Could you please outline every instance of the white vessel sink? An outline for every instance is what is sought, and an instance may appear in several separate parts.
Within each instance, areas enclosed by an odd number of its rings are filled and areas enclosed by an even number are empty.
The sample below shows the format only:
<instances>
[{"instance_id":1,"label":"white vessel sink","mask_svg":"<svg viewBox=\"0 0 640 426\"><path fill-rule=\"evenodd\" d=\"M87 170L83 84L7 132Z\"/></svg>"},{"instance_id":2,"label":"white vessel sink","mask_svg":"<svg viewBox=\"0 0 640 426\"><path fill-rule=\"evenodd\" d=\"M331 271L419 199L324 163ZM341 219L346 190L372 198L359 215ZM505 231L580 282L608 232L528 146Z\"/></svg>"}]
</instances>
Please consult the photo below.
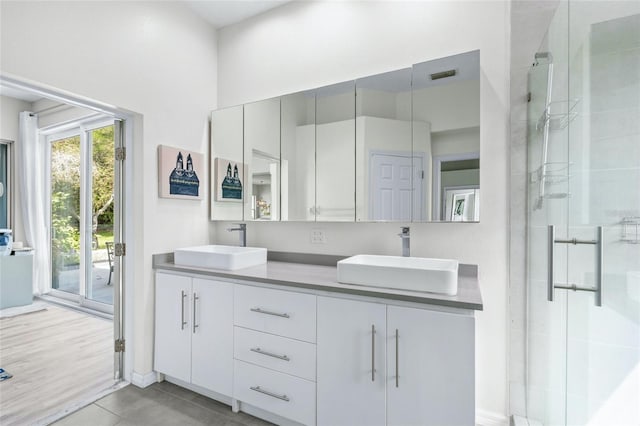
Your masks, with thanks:
<instances>
[{"instance_id":1,"label":"white vessel sink","mask_svg":"<svg viewBox=\"0 0 640 426\"><path fill-rule=\"evenodd\" d=\"M438 293L448 295L456 295L458 284L458 260L408 257L370 255L357 255L337 262L337 274L339 283L353 284L404 290Z\"/></svg>"},{"instance_id":2,"label":"white vessel sink","mask_svg":"<svg viewBox=\"0 0 640 426\"><path fill-rule=\"evenodd\" d=\"M182 248L174 251L174 263L178 265L229 270L235 270L243 268L265 264L267 260L267 248L243 247L219 245L207 245L202 246Z\"/></svg>"}]
</instances>

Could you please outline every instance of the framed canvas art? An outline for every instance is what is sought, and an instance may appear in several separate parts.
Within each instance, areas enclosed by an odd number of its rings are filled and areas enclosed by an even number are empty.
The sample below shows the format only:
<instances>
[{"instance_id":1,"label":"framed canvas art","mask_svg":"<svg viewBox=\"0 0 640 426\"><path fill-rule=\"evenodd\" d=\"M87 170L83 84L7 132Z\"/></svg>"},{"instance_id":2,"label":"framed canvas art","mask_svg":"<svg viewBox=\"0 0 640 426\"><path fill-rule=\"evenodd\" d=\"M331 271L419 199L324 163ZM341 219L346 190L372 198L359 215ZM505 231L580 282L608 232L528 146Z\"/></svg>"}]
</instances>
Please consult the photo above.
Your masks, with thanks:
<instances>
[{"instance_id":1,"label":"framed canvas art","mask_svg":"<svg viewBox=\"0 0 640 426\"><path fill-rule=\"evenodd\" d=\"M159 196L163 198L170 198L200 200L202 199L201 177L205 175L203 154L184 149L176 148L163 145L158 145L158 162Z\"/></svg>"}]
</instances>

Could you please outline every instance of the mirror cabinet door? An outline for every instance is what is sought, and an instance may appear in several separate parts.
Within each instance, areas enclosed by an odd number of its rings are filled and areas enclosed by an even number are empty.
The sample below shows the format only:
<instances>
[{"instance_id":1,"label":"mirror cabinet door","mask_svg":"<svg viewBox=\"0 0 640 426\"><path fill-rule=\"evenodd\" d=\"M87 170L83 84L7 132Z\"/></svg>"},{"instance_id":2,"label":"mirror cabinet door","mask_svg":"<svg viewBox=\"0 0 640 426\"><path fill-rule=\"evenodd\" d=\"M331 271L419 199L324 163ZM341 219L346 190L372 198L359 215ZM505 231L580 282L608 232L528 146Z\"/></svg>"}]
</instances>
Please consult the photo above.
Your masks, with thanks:
<instances>
[{"instance_id":1,"label":"mirror cabinet door","mask_svg":"<svg viewBox=\"0 0 640 426\"><path fill-rule=\"evenodd\" d=\"M230 220L243 221L243 215L243 164L243 106L236 106L217 110L212 112L211 121L211 191L210 197L211 203L211 220Z\"/></svg>"},{"instance_id":2,"label":"mirror cabinet door","mask_svg":"<svg viewBox=\"0 0 640 426\"><path fill-rule=\"evenodd\" d=\"M244 149L245 177L244 220L275 221L280 220L280 98L273 98L244 105Z\"/></svg>"},{"instance_id":3,"label":"mirror cabinet door","mask_svg":"<svg viewBox=\"0 0 640 426\"><path fill-rule=\"evenodd\" d=\"M356 161L355 165L356 183L356 221L388 221L411 222L412 195L413 188L420 184L424 164L414 164L412 152L411 93L412 68L408 68L363 78L356 80Z\"/></svg>"},{"instance_id":4,"label":"mirror cabinet door","mask_svg":"<svg viewBox=\"0 0 640 426\"><path fill-rule=\"evenodd\" d=\"M479 50L466 53L425 62L413 65L412 92L413 137L414 162L419 162L420 157L424 158L425 170L423 184L415 186L413 222L428 221L479 221L480 187L479 177L480 165L480 78Z\"/></svg>"},{"instance_id":5,"label":"mirror cabinet door","mask_svg":"<svg viewBox=\"0 0 640 426\"><path fill-rule=\"evenodd\" d=\"M355 216L355 81L349 81L316 89L316 189L315 212L317 221L338 222L354 222Z\"/></svg>"},{"instance_id":6,"label":"mirror cabinet door","mask_svg":"<svg viewBox=\"0 0 640 426\"><path fill-rule=\"evenodd\" d=\"M316 146L315 105L316 100L315 91L311 90L281 97L281 125L281 221L315 221L315 182L316 176L315 153Z\"/></svg>"}]
</instances>

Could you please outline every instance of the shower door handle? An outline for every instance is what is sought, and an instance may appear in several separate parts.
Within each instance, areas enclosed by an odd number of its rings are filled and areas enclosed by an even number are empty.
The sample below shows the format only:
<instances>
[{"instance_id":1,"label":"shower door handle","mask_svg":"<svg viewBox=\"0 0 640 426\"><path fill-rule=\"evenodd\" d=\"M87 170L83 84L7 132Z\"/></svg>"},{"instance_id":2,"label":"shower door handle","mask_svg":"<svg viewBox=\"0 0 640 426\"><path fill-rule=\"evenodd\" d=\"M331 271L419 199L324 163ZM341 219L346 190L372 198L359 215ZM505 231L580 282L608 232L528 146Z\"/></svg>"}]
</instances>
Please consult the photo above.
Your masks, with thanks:
<instances>
[{"instance_id":1,"label":"shower door handle","mask_svg":"<svg viewBox=\"0 0 640 426\"><path fill-rule=\"evenodd\" d=\"M577 291L585 291L594 293L594 301L596 306L602 306L603 256L603 227L598 225L595 240L579 240L575 238L569 239L556 239L555 234L555 225L548 225L548 266L547 283L548 301L553 301L555 288ZM595 280L595 287L586 287L575 284L567 283L554 283L554 248L555 244L570 244L574 245L585 244L595 246L595 266L594 270Z\"/></svg>"}]
</instances>

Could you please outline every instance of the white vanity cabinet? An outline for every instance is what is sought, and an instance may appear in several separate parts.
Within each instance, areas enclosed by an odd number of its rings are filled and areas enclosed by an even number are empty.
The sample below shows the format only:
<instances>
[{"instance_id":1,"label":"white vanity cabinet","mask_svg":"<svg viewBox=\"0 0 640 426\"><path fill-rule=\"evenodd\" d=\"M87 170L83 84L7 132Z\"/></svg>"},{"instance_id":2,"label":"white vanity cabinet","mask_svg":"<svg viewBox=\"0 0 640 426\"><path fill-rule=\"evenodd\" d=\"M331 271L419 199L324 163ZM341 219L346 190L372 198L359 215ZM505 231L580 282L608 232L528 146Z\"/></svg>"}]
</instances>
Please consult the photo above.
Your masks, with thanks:
<instances>
[{"instance_id":1,"label":"white vanity cabinet","mask_svg":"<svg viewBox=\"0 0 640 426\"><path fill-rule=\"evenodd\" d=\"M440 306L380 297L370 297L330 291L310 291L246 280L231 282L196 274L159 270L156 274L156 291L155 370L175 383L232 405L234 411L243 411L278 424L288 425L355 426L466 426L475 424L475 322L472 308Z\"/></svg>"},{"instance_id":2,"label":"white vanity cabinet","mask_svg":"<svg viewBox=\"0 0 640 426\"><path fill-rule=\"evenodd\" d=\"M422 425L473 425L475 420L474 397L474 319L472 315L459 314L318 296L317 381L317 425Z\"/></svg>"},{"instance_id":3,"label":"white vanity cabinet","mask_svg":"<svg viewBox=\"0 0 640 426\"><path fill-rule=\"evenodd\" d=\"M234 294L234 359L234 381L233 398L240 403L240 409L246 404L298 423L308 425L316 424L316 295L236 284Z\"/></svg>"},{"instance_id":4,"label":"white vanity cabinet","mask_svg":"<svg viewBox=\"0 0 640 426\"><path fill-rule=\"evenodd\" d=\"M474 317L460 314L388 305L387 310L387 385L386 389L387 401L387 426L409 425L424 426L475 425L475 416Z\"/></svg>"},{"instance_id":5,"label":"white vanity cabinet","mask_svg":"<svg viewBox=\"0 0 640 426\"><path fill-rule=\"evenodd\" d=\"M180 275L158 272L156 276L156 300L155 307L156 317L154 370L176 379L228 396L232 395L233 381L233 283L191 277Z\"/></svg>"},{"instance_id":6,"label":"white vanity cabinet","mask_svg":"<svg viewBox=\"0 0 640 426\"><path fill-rule=\"evenodd\" d=\"M386 342L386 305L382 304L327 297L318 297L317 320L317 424L335 426L385 426Z\"/></svg>"}]
</instances>

